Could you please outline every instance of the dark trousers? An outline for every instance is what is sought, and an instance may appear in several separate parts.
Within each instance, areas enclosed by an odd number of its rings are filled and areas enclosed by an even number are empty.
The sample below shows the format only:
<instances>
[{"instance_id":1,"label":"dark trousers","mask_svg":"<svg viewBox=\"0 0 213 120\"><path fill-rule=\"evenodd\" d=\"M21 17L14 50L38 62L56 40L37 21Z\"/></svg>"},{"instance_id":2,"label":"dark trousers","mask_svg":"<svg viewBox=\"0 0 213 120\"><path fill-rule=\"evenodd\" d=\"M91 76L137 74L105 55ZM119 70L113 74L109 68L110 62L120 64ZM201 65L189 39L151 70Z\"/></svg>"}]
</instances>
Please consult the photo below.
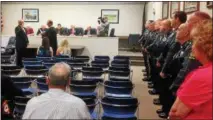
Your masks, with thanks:
<instances>
[{"instance_id":1,"label":"dark trousers","mask_svg":"<svg viewBox=\"0 0 213 120\"><path fill-rule=\"evenodd\" d=\"M24 56L25 58L26 54L25 54L27 49L25 48L19 48L17 49L16 50L17 54L16 59L16 65L22 67L23 67L23 65L22 60Z\"/></svg>"},{"instance_id":2,"label":"dark trousers","mask_svg":"<svg viewBox=\"0 0 213 120\"><path fill-rule=\"evenodd\" d=\"M167 79L162 79L161 89L160 93L160 97L159 97L162 104L162 108L166 114L168 114L174 102L176 97L172 94L172 92L169 88L171 84L172 80L171 78L165 78Z\"/></svg>"},{"instance_id":3,"label":"dark trousers","mask_svg":"<svg viewBox=\"0 0 213 120\"><path fill-rule=\"evenodd\" d=\"M145 67L147 74L148 78L150 75L150 70L148 61L148 57L147 53L146 53L142 51L142 55L143 53Z\"/></svg>"}]
</instances>

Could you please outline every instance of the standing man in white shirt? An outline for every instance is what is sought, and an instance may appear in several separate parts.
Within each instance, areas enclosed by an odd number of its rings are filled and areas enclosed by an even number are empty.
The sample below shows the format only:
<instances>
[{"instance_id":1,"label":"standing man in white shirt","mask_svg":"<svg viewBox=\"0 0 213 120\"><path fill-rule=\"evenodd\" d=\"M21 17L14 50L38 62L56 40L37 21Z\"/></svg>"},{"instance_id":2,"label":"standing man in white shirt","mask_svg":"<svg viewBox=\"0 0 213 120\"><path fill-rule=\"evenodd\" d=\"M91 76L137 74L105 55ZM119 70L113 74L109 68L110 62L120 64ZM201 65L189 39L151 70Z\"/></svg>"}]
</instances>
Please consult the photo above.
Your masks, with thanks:
<instances>
[{"instance_id":1,"label":"standing man in white shirt","mask_svg":"<svg viewBox=\"0 0 213 120\"><path fill-rule=\"evenodd\" d=\"M23 119L91 119L88 109L85 103L81 99L69 94L65 92L70 83L70 78L71 68L65 63L56 63L55 65L50 68L48 75L47 82L49 87L49 91L37 97L32 98L27 104L23 117Z\"/></svg>"}]
</instances>

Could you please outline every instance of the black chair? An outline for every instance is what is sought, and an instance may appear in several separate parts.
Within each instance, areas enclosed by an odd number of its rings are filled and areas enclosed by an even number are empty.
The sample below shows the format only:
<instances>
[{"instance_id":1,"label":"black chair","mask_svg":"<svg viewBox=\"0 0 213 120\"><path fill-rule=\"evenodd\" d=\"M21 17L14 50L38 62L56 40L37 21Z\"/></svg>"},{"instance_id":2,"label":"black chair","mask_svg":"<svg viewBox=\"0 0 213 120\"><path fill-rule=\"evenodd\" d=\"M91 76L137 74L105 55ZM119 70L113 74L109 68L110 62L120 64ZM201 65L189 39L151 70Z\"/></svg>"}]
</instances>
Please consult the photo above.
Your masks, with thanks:
<instances>
[{"instance_id":1,"label":"black chair","mask_svg":"<svg viewBox=\"0 0 213 120\"><path fill-rule=\"evenodd\" d=\"M34 89L30 87L32 83L33 82L29 81L27 82L14 82L14 83L17 87L23 91L24 95L29 96L27 95L32 95L36 93L35 89Z\"/></svg>"},{"instance_id":2,"label":"black chair","mask_svg":"<svg viewBox=\"0 0 213 120\"><path fill-rule=\"evenodd\" d=\"M128 81L126 80L131 80L132 77L130 75L130 70L127 66L126 68L124 67L110 67L109 70L109 80L114 79L114 78L123 80Z\"/></svg>"},{"instance_id":3,"label":"black chair","mask_svg":"<svg viewBox=\"0 0 213 120\"><path fill-rule=\"evenodd\" d=\"M114 67L122 67L129 68L130 66L130 64L128 60L114 60L111 62L111 66Z\"/></svg>"},{"instance_id":4,"label":"black chair","mask_svg":"<svg viewBox=\"0 0 213 120\"><path fill-rule=\"evenodd\" d=\"M103 72L104 72L102 68L98 67L82 67L82 72L83 78L92 78L90 79L95 78L102 78Z\"/></svg>"},{"instance_id":5,"label":"black chair","mask_svg":"<svg viewBox=\"0 0 213 120\"><path fill-rule=\"evenodd\" d=\"M115 34L115 29L113 27L110 32L109 38L110 37L117 37L113 34Z\"/></svg>"},{"instance_id":6,"label":"black chair","mask_svg":"<svg viewBox=\"0 0 213 120\"><path fill-rule=\"evenodd\" d=\"M78 36L83 36L84 35L84 31L83 28L79 27L76 27L75 30L76 31L75 35Z\"/></svg>"},{"instance_id":7,"label":"black chair","mask_svg":"<svg viewBox=\"0 0 213 120\"><path fill-rule=\"evenodd\" d=\"M42 65L42 61L26 61L24 60L22 61L24 66L41 66Z\"/></svg>"},{"instance_id":8,"label":"black chair","mask_svg":"<svg viewBox=\"0 0 213 120\"><path fill-rule=\"evenodd\" d=\"M95 95L79 95L73 94L73 95L82 99L86 104L88 108L91 115L91 118L94 119L98 119L99 111L98 113L96 109L95 111L95 107L99 104L98 100ZM100 107L97 108L100 109Z\"/></svg>"},{"instance_id":9,"label":"black chair","mask_svg":"<svg viewBox=\"0 0 213 120\"><path fill-rule=\"evenodd\" d=\"M138 47L139 49L140 45L139 43L138 45L138 41L140 38L140 34L129 34L128 40L129 46L133 46L132 47L135 52L135 48Z\"/></svg>"},{"instance_id":10,"label":"black chair","mask_svg":"<svg viewBox=\"0 0 213 120\"><path fill-rule=\"evenodd\" d=\"M90 59L89 56L74 56L73 59L76 60L85 61L83 62L88 63Z\"/></svg>"},{"instance_id":11,"label":"black chair","mask_svg":"<svg viewBox=\"0 0 213 120\"><path fill-rule=\"evenodd\" d=\"M92 81L78 80L71 80L70 88L72 93L73 94L81 96L85 96L92 95L97 96L97 92L96 94L95 90L97 86L97 82L96 81Z\"/></svg>"},{"instance_id":12,"label":"black chair","mask_svg":"<svg viewBox=\"0 0 213 120\"><path fill-rule=\"evenodd\" d=\"M103 68L101 69L107 70L109 66L109 62L100 60L96 60L91 62L92 67L96 67Z\"/></svg>"},{"instance_id":13,"label":"black chair","mask_svg":"<svg viewBox=\"0 0 213 120\"><path fill-rule=\"evenodd\" d=\"M13 82L32 82L33 80L33 78L31 77L21 77L14 76L10 77Z\"/></svg>"},{"instance_id":14,"label":"black chair","mask_svg":"<svg viewBox=\"0 0 213 120\"><path fill-rule=\"evenodd\" d=\"M15 45L16 39L13 35L11 38L10 36L8 43L6 47L1 47L1 64L14 64L16 59Z\"/></svg>"},{"instance_id":15,"label":"black chair","mask_svg":"<svg viewBox=\"0 0 213 120\"><path fill-rule=\"evenodd\" d=\"M94 59L96 61L102 61L109 62L110 58L109 56L102 56L98 55L100 56L95 56Z\"/></svg>"},{"instance_id":16,"label":"black chair","mask_svg":"<svg viewBox=\"0 0 213 120\"><path fill-rule=\"evenodd\" d=\"M71 60L70 56L64 55L61 55L53 57L53 61L54 60L58 62L66 62L70 60Z\"/></svg>"},{"instance_id":17,"label":"black chair","mask_svg":"<svg viewBox=\"0 0 213 120\"><path fill-rule=\"evenodd\" d=\"M83 68L81 67L88 66L88 63L86 63L82 60L78 60L74 59L72 60L68 60L67 62L72 69L75 70L79 71Z\"/></svg>"},{"instance_id":18,"label":"black chair","mask_svg":"<svg viewBox=\"0 0 213 120\"><path fill-rule=\"evenodd\" d=\"M97 35L97 30L95 28L91 28L90 33L92 35Z\"/></svg>"},{"instance_id":19,"label":"black chair","mask_svg":"<svg viewBox=\"0 0 213 120\"><path fill-rule=\"evenodd\" d=\"M39 96L40 94L45 93L49 90L49 88L47 84L42 82L37 82L36 80L38 91Z\"/></svg>"},{"instance_id":20,"label":"black chair","mask_svg":"<svg viewBox=\"0 0 213 120\"><path fill-rule=\"evenodd\" d=\"M11 76L15 76L19 75L20 71L21 73L21 68L17 66L1 66L1 73L5 75Z\"/></svg>"},{"instance_id":21,"label":"black chair","mask_svg":"<svg viewBox=\"0 0 213 120\"><path fill-rule=\"evenodd\" d=\"M132 97L132 91L134 86L131 81L106 81L104 82L105 94L106 96L117 97Z\"/></svg>"},{"instance_id":22,"label":"black chair","mask_svg":"<svg viewBox=\"0 0 213 120\"><path fill-rule=\"evenodd\" d=\"M31 76L45 76L47 74L48 70L45 66L41 65L42 66L25 66L24 68L26 73Z\"/></svg>"},{"instance_id":23,"label":"black chair","mask_svg":"<svg viewBox=\"0 0 213 120\"><path fill-rule=\"evenodd\" d=\"M38 61L42 61L42 62L47 60L51 60L53 58L51 57L46 57L36 56L36 58Z\"/></svg>"},{"instance_id":24,"label":"black chair","mask_svg":"<svg viewBox=\"0 0 213 120\"><path fill-rule=\"evenodd\" d=\"M99 102L101 102L103 110L103 113L102 118L106 118L119 119L128 119L137 118L135 114L137 110L137 108L139 104L138 100L136 99L138 98L123 98L109 97L105 97Z\"/></svg>"},{"instance_id":25,"label":"black chair","mask_svg":"<svg viewBox=\"0 0 213 120\"><path fill-rule=\"evenodd\" d=\"M15 96L15 100L14 101L15 105L13 113L14 114L14 118L17 119L22 119L22 116L25 110L27 102L32 98L28 97Z\"/></svg>"},{"instance_id":26,"label":"black chair","mask_svg":"<svg viewBox=\"0 0 213 120\"><path fill-rule=\"evenodd\" d=\"M38 59L36 58L23 58L23 61L38 61Z\"/></svg>"}]
</instances>

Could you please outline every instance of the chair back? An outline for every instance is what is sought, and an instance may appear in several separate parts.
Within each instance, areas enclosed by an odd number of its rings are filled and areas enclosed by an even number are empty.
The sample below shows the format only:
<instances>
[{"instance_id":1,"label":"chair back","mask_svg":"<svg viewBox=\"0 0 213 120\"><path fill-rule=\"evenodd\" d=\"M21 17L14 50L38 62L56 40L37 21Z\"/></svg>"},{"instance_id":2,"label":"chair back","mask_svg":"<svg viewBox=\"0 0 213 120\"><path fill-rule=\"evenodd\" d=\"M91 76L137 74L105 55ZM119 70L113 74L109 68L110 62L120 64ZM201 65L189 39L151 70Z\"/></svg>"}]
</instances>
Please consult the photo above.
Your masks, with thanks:
<instances>
[{"instance_id":1,"label":"chair back","mask_svg":"<svg viewBox=\"0 0 213 120\"><path fill-rule=\"evenodd\" d=\"M71 92L81 94L85 94L94 93L95 90L97 86L97 82L95 81L90 81L76 80L72 80L70 86Z\"/></svg>"},{"instance_id":2,"label":"chair back","mask_svg":"<svg viewBox=\"0 0 213 120\"><path fill-rule=\"evenodd\" d=\"M108 68L109 66L109 62L108 61L96 60L91 62L92 67L97 67L104 68Z\"/></svg>"},{"instance_id":3,"label":"chair back","mask_svg":"<svg viewBox=\"0 0 213 120\"><path fill-rule=\"evenodd\" d=\"M96 61L104 61L109 62L110 58L109 56L95 56L94 59Z\"/></svg>"},{"instance_id":4,"label":"chair back","mask_svg":"<svg viewBox=\"0 0 213 120\"><path fill-rule=\"evenodd\" d=\"M113 27L110 32L110 36L109 34L110 37L115 37L114 33L115 35L115 29Z\"/></svg>"},{"instance_id":5,"label":"chair back","mask_svg":"<svg viewBox=\"0 0 213 120\"><path fill-rule=\"evenodd\" d=\"M132 82L128 81L115 81L117 82L113 81L105 81L104 84L105 91L107 96L118 97L132 97L131 93L132 95L133 86Z\"/></svg>"},{"instance_id":6,"label":"chair back","mask_svg":"<svg viewBox=\"0 0 213 120\"><path fill-rule=\"evenodd\" d=\"M89 56L74 56L73 59L76 60L80 60L86 62L86 63L89 62L90 59Z\"/></svg>"},{"instance_id":7,"label":"chair back","mask_svg":"<svg viewBox=\"0 0 213 120\"><path fill-rule=\"evenodd\" d=\"M33 78L31 77L19 77L14 76L10 77L13 82L32 82L33 80Z\"/></svg>"},{"instance_id":8,"label":"chair back","mask_svg":"<svg viewBox=\"0 0 213 120\"><path fill-rule=\"evenodd\" d=\"M15 101L14 99L15 104L14 113L18 114L18 115L20 118L23 114L25 110L25 109L27 102L32 98L27 97L17 96L15 96Z\"/></svg>"},{"instance_id":9,"label":"chair back","mask_svg":"<svg viewBox=\"0 0 213 120\"><path fill-rule=\"evenodd\" d=\"M101 102L104 112L103 116L117 118L130 118L135 117L135 114L139 103L137 99L138 98L124 98L108 97L104 97L101 101Z\"/></svg>"}]
</instances>

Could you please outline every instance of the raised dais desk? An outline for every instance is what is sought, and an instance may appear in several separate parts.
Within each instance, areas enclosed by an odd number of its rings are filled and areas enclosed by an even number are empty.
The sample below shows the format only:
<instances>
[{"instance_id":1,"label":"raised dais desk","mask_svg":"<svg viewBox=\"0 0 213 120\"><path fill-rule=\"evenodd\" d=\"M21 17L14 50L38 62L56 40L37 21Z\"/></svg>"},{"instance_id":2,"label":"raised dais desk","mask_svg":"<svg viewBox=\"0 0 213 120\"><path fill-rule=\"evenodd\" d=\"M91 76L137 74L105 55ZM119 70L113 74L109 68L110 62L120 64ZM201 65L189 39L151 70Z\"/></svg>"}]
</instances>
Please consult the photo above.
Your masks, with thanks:
<instances>
[{"instance_id":1,"label":"raised dais desk","mask_svg":"<svg viewBox=\"0 0 213 120\"><path fill-rule=\"evenodd\" d=\"M71 49L81 51L80 54L81 55L86 55L92 57L90 58L94 58L95 55L109 55L112 60L113 56L118 55L118 37L97 37L79 36L57 36L57 40L58 46L60 45L61 41L67 39L70 45ZM42 41L42 40L41 36L28 36L29 41L29 45L28 48L37 48L41 45ZM1 42L5 42L4 43L5 45L8 43L5 43L6 41L6 37L7 39L10 37L6 36L2 36Z\"/></svg>"}]
</instances>

